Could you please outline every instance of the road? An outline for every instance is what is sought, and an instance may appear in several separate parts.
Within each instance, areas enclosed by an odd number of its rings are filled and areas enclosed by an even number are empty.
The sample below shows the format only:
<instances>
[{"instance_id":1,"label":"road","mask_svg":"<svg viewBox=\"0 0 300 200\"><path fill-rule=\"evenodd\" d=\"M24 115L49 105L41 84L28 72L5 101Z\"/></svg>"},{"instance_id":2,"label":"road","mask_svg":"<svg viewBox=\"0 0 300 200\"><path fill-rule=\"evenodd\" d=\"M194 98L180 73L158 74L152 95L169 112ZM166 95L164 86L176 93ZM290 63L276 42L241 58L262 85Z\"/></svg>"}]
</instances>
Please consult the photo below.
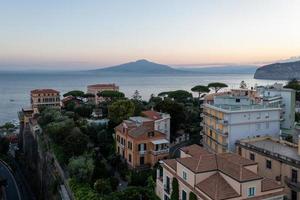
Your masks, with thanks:
<instances>
[{"instance_id":1,"label":"road","mask_svg":"<svg viewBox=\"0 0 300 200\"><path fill-rule=\"evenodd\" d=\"M7 185L5 189L6 197L7 200L21 200L21 196L19 191L18 186L14 177L10 170L1 159L0 161L0 176L6 179L7 179Z\"/></svg>"}]
</instances>

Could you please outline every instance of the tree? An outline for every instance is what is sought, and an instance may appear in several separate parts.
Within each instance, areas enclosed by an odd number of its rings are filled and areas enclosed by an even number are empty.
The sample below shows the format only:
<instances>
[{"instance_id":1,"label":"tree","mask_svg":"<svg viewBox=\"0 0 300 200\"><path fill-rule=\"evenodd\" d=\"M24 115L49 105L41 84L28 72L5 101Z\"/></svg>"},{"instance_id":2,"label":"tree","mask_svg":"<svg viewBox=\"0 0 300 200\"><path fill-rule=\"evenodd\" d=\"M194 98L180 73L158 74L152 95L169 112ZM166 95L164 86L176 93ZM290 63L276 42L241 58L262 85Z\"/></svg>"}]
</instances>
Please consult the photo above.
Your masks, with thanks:
<instances>
[{"instance_id":1,"label":"tree","mask_svg":"<svg viewBox=\"0 0 300 200\"><path fill-rule=\"evenodd\" d=\"M4 137L1 137L0 140L0 154L7 154L7 153L9 149L10 142L8 138Z\"/></svg>"},{"instance_id":2,"label":"tree","mask_svg":"<svg viewBox=\"0 0 300 200\"><path fill-rule=\"evenodd\" d=\"M213 88L216 94L220 89L228 87L228 85L224 83L218 82L212 82L214 83L210 83L208 84L208 88Z\"/></svg>"},{"instance_id":3,"label":"tree","mask_svg":"<svg viewBox=\"0 0 300 200\"><path fill-rule=\"evenodd\" d=\"M171 200L179 200L179 189L178 180L175 178L173 178L172 183L172 187Z\"/></svg>"},{"instance_id":4,"label":"tree","mask_svg":"<svg viewBox=\"0 0 300 200\"><path fill-rule=\"evenodd\" d=\"M1 125L0 128L5 129L6 129L7 132L10 128L11 129L15 128L15 125L9 122L5 123L2 127Z\"/></svg>"},{"instance_id":5,"label":"tree","mask_svg":"<svg viewBox=\"0 0 300 200\"><path fill-rule=\"evenodd\" d=\"M297 79L293 79L291 80L287 83L288 84L284 86L284 88L288 88L293 89L297 91L299 91L300 89L300 85Z\"/></svg>"},{"instance_id":6,"label":"tree","mask_svg":"<svg viewBox=\"0 0 300 200\"><path fill-rule=\"evenodd\" d=\"M112 190L109 179L98 179L94 184L94 189L99 193L102 195L108 194L112 192Z\"/></svg>"},{"instance_id":7,"label":"tree","mask_svg":"<svg viewBox=\"0 0 300 200\"><path fill-rule=\"evenodd\" d=\"M74 109L74 112L78 114L80 116L86 118L90 117L91 113L92 115L93 109L91 105L78 105L80 106L76 106Z\"/></svg>"},{"instance_id":8,"label":"tree","mask_svg":"<svg viewBox=\"0 0 300 200\"><path fill-rule=\"evenodd\" d=\"M132 97L133 100L140 101L142 100L142 96L140 94L138 90L135 90L135 91Z\"/></svg>"},{"instance_id":9,"label":"tree","mask_svg":"<svg viewBox=\"0 0 300 200\"><path fill-rule=\"evenodd\" d=\"M175 101L173 101L169 99L166 99L162 101L155 106L155 110L158 110L167 113L169 113L171 117L171 125L170 130L171 128L171 134L175 134L180 128L180 126L186 122L186 117L185 112L186 114L185 108L182 104ZM172 137L171 138L172 140Z\"/></svg>"},{"instance_id":10,"label":"tree","mask_svg":"<svg viewBox=\"0 0 300 200\"><path fill-rule=\"evenodd\" d=\"M183 90L175 90L177 91L172 91L168 93L168 97L173 99L179 102L184 102L191 99L192 98L192 94L190 92Z\"/></svg>"},{"instance_id":11,"label":"tree","mask_svg":"<svg viewBox=\"0 0 300 200\"><path fill-rule=\"evenodd\" d=\"M88 141L88 136L87 136L81 132L79 128L75 127L71 132L69 136L67 136L64 142L64 150L67 155L70 155L77 156L81 154L86 150Z\"/></svg>"},{"instance_id":12,"label":"tree","mask_svg":"<svg viewBox=\"0 0 300 200\"><path fill-rule=\"evenodd\" d=\"M72 157L69 162L68 167L68 172L69 172L71 177L75 178L78 182L89 182L91 179L92 173L94 169L94 162L90 155L83 155L76 157Z\"/></svg>"},{"instance_id":13,"label":"tree","mask_svg":"<svg viewBox=\"0 0 300 200\"><path fill-rule=\"evenodd\" d=\"M83 98L85 94L83 91L77 90L73 90L68 92L62 95L65 97L70 96L76 97Z\"/></svg>"},{"instance_id":14,"label":"tree","mask_svg":"<svg viewBox=\"0 0 300 200\"><path fill-rule=\"evenodd\" d=\"M71 131L75 126L75 124L73 120L71 119L67 119L62 121L56 122L52 122L45 126L45 133L57 144L62 144Z\"/></svg>"},{"instance_id":15,"label":"tree","mask_svg":"<svg viewBox=\"0 0 300 200\"><path fill-rule=\"evenodd\" d=\"M97 93L98 98L99 97L103 97L106 101L113 101L124 98L125 96L125 94L121 92L117 91L107 90L108 91L104 91Z\"/></svg>"},{"instance_id":16,"label":"tree","mask_svg":"<svg viewBox=\"0 0 300 200\"><path fill-rule=\"evenodd\" d=\"M129 117L133 116L135 109L134 104L129 100L120 100L111 104L108 108L108 117L114 124L118 124L122 122L124 119L128 119Z\"/></svg>"},{"instance_id":17,"label":"tree","mask_svg":"<svg viewBox=\"0 0 300 200\"><path fill-rule=\"evenodd\" d=\"M199 100L201 98L201 94L205 93L209 93L210 91L208 87L203 85L196 85L198 86L194 86L192 89L191 87L191 91L196 92L199 94Z\"/></svg>"},{"instance_id":18,"label":"tree","mask_svg":"<svg viewBox=\"0 0 300 200\"><path fill-rule=\"evenodd\" d=\"M192 192L190 192L189 195L189 200L197 200L197 196Z\"/></svg>"},{"instance_id":19,"label":"tree","mask_svg":"<svg viewBox=\"0 0 300 200\"><path fill-rule=\"evenodd\" d=\"M149 190L153 190L154 192L156 184L155 183L152 176L149 176L147 179L147 186Z\"/></svg>"}]
</instances>

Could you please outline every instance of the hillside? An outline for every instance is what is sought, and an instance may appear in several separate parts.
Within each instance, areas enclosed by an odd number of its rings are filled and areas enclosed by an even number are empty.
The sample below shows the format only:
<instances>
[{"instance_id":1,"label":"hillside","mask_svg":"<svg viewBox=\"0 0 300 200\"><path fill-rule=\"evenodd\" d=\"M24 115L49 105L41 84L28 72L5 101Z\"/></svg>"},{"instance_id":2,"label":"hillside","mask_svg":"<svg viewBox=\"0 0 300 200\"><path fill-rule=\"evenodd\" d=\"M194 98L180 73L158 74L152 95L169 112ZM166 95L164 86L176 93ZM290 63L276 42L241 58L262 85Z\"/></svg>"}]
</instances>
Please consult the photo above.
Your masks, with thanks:
<instances>
[{"instance_id":1,"label":"hillside","mask_svg":"<svg viewBox=\"0 0 300 200\"><path fill-rule=\"evenodd\" d=\"M116 73L127 73L146 74L169 74L180 73L184 73L184 71L178 70L175 69L170 67L170 66L159 64L145 60L137 60L139 61L131 62L115 66L105 68L94 70L92 71L96 72L100 72Z\"/></svg>"},{"instance_id":2,"label":"hillside","mask_svg":"<svg viewBox=\"0 0 300 200\"><path fill-rule=\"evenodd\" d=\"M256 79L260 79L279 80L290 80L294 78L299 79L300 79L300 61L295 61L297 62L279 63L277 63L264 66L261 67L256 70L254 77Z\"/></svg>"}]
</instances>

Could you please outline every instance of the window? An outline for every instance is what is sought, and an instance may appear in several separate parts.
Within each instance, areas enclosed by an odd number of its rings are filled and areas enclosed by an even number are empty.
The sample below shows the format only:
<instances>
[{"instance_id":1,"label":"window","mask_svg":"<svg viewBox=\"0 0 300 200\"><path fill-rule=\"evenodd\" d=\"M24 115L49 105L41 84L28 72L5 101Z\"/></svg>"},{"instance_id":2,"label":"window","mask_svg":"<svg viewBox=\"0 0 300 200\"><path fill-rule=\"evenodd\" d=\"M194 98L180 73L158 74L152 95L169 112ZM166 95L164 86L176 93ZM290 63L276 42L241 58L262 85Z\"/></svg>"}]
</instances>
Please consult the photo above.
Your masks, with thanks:
<instances>
[{"instance_id":1,"label":"window","mask_svg":"<svg viewBox=\"0 0 300 200\"><path fill-rule=\"evenodd\" d=\"M258 123L256 125L256 130L260 130L261 129L261 125L262 124Z\"/></svg>"},{"instance_id":2,"label":"window","mask_svg":"<svg viewBox=\"0 0 300 200\"><path fill-rule=\"evenodd\" d=\"M120 137L121 136L117 135L117 141L120 142Z\"/></svg>"},{"instance_id":3,"label":"window","mask_svg":"<svg viewBox=\"0 0 300 200\"><path fill-rule=\"evenodd\" d=\"M254 153L250 153L250 160L255 161L255 154Z\"/></svg>"},{"instance_id":4,"label":"window","mask_svg":"<svg viewBox=\"0 0 300 200\"><path fill-rule=\"evenodd\" d=\"M255 196L256 190L256 188L255 187L252 187L248 188L248 197L252 197Z\"/></svg>"},{"instance_id":5,"label":"window","mask_svg":"<svg viewBox=\"0 0 300 200\"><path fill-rule=\"evenodd\" d=\"M266 129L269 129L269 122L266 122Z\"/></svg>"},{"instance_id":6,"label":"window","mask_svg":"<svg viewBox=\"0 0 300 200\"><path fill-rule=\"evenodd\" d=\"M297 192L296 192L292 190L291 191L291 200L297 200Z\"/></svg>"},{"instance_id":7,"label":"window","mask_svg":"<svg viewBox=\"0 0 300 200\"><path fill-rule=\"evenodd\" d=\"M271 160L266 160L266 168L268 169L272 169L272 165Z\"/></svg>"},{"instance_id":8,"label":"window","mask_svg":"<svg viewBox=\"0 0 300 200\"><path fill-rule=\"evenodd\" d=\"M128 147L131 151L132 149L132 142L128 141Z\"/></svg>"},{"instance_id":9,"label":"window","mask_svg":"<svg viewBox=\"0 0 300 200\"><path fill-rule=\"evenodd\" d=\"M187 180L187 174L184 170L182 173L183 173L183 176L182 176L184 180Z\"/></svg>"},{"instance_id":10,"label":"window","mask_svg":"<svg viewBox=\"0 0 300 200\"><path fill-rule=\"evenodd\" d=\"M291 176L291 181L295 183L299 182L297 181L298 179L298 171L294 169L292 169L291 173L292 171Z\"/></svg>"},{"instance_id":11,"label":"window","mask_svg":"<svg viewBox=\"0 0 300 200\"><path fill-rule=\"evenodd\" d=\"M240 102L240 99L237 99L235 100L237 104L238 103Z\"/></svg>"},{"instance_id":12,"label":"window","mask_svg":"<svg viewBox=\"0 0 300 200\"><path fill-rule=\"evenodd\" d=\"M129 153L129 158L128 159L131 164L132 158L131 153L130 155Z\"/></svg>"},{"instance_id":13,"label":"window","mask_svg":"<svg viewBox=\"0 0 300 200\"><path fill-rule=\"evenodd\" d=\"M184 200L187 200L187 194L183 189L182 192L182 198L180 199Z\"/></svg>"}]
</instances>

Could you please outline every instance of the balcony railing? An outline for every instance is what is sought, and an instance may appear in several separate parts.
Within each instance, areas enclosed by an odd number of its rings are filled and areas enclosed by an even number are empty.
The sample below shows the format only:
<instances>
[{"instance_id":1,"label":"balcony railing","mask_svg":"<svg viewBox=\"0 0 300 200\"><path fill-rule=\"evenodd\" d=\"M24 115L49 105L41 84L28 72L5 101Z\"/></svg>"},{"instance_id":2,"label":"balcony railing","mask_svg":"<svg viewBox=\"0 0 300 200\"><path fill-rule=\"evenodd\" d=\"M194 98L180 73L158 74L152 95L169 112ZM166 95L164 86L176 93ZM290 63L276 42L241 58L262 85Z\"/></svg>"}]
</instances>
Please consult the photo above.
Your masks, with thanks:
<instances>
[{"instance_id":1,"label":"balcony railing","mask_svg":"<svg viewBox=\"0 0 300 200\"><path fill-rule=\"evenodd\" d=\"M140 150L139 153L140 155L144 155L148 152L145 150Z\"/></svg>"},{"instance_id":2,"label":"balcony railing","mask_svg":"<svg viewBox=\"0 0 300 200\"><path fill-rule=\"evenodd\" d=\"M236 145L258 152L259 152L280 161L291 164L292 165L298 167L300 167L300 160L297 160L287 156L283 155L285 153L275 153L265 149L261 148L258 147L251 144L238 141L237 140Z\"/></svg>"},{"instance_id":3,"label":"balcony railing","mask_svg":"<svg viewBox=\"0 0 300 200\"><path fill-rule=\"evenodd\" d=\"M161 149L159 150L153 150L152 153L154 155L164 154L169 153L169 149Z\"/></svg>"},{"instance_id":4,"label":"balcony railing","mask_svg":"<svg viewBox=\"0 0 300 200\"><path fill-rule=\"evenodd\" d=\"M286 176L285 177L285 182L289 188L290 187L293 191L294 190L298 192L300 192L300 182L295 181L290 178Z\"/></svg>"}]
</instances>

